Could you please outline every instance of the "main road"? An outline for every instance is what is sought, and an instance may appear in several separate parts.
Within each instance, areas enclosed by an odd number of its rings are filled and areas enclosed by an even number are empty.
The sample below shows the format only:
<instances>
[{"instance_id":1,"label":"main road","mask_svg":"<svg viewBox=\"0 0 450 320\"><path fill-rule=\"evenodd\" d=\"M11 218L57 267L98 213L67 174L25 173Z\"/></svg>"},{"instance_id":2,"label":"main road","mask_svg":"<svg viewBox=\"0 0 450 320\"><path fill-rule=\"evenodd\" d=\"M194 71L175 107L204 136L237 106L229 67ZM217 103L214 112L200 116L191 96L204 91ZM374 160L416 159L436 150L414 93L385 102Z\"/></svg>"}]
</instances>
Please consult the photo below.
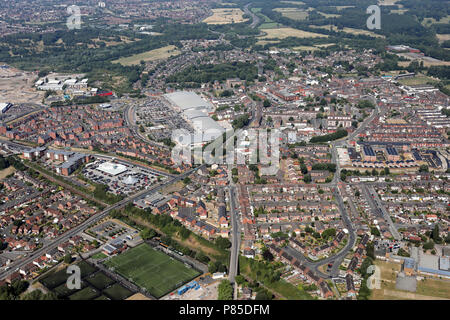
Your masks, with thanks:
<instances>
[{"instance_id":1,"label":"main road","mask_svg":"<svg viewBox=\"0 0 450 320\"><path fill-rule=\"evenodd\" d=\"M234 185L231 185L228 189L229 195L230 211L231 221L232 231L231 229L232 237L232 243L230 256L229 275L229 279L232 284L234 284L235 278L238 272L239 255L240 247L241 234L240 230L239 219L237 215L235 206L236 194L236 190Z\"/></svg>"},{"instance_id":2,"label":"main road","mask_svg":"<svg viewBox=\"0 0 450 320\"><path fill-rule=\"evenodd\" d=\"M152 187L150 189L144 190L134 195L112 205L101 212L92 216L77 226L69 230L50 243L45 245L32 253L25 258L18 261L13 262L9 265L9 269L2 272L0 272L0 279L3 279L16 271L20 268L30 263L35 259L41 256L51 250L58 247L58 245L70 239L70 238L83 231L90 225L99 221L108 215L111 211L122 208L128 203L145 198L145 197L158 191L168 185L181 180L188 176L195 171L203 167L203 165L196 168L194 168L184 173L172 178L165 182Z\"/></svg>"}]
</instances>

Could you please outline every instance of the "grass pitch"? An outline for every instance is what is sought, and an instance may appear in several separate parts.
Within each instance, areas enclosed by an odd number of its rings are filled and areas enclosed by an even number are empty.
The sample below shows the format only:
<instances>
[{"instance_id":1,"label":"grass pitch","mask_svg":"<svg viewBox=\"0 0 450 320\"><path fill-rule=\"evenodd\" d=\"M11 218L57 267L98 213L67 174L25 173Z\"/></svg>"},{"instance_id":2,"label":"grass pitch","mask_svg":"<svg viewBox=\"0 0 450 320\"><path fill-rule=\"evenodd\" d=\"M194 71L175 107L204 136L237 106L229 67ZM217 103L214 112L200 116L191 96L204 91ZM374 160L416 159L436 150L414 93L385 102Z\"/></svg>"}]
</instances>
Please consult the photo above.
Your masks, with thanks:
<instances>
[{"instance_id":1,"label":"grass pitch","mask_svg":"<svg viewBox=\"0 0 450 320\"><path fill-rule=\"evenodd\" d=\"M146 244L142 244L106 261L105 265L137 285L146 289L151 294L157 298L159 298L199 275L197 271L187 267L182 263L161 252L155 250Z\"/></svg>"}]
</instances>

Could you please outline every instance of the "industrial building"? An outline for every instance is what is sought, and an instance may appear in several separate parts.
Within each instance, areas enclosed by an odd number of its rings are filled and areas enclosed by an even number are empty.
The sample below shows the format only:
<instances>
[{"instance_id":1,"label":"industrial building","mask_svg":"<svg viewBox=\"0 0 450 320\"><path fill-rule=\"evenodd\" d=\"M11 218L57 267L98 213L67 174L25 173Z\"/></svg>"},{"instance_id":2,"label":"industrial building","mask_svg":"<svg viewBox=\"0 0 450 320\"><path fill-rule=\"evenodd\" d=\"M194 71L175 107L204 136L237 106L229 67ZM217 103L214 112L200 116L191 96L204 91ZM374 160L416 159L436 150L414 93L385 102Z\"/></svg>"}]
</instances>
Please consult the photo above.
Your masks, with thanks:
<instances>
[{"instance_id":1,"label":"industrial building","mask_svg":"<svg viewBox=\"0 0 450 320\"><path fill-rule=\"evenodd\" d=\"M191 146L202 145L205 143L216 139L222 135L225 131L218 123L211 118L208 114L214 110L213 105L205 100L194 92L180 91L164 95L167 100L172 104L175 109L182 112L182 117L191 125L194 130L194 134L191 140Z\"/></svg>"},{"instance_id":2,"label":"industrial building","mask_svg":"<svg viewBox=\"0 0 450 320\"><path fill-rule=\"evenodd\" d=\"M111 176L116 176L122 173L127 171L128 169L127 167L121 164L113 163L109 162L105 162L101 164L100 164L97 169L98 170Z\"/></svg>"}]
</instances>

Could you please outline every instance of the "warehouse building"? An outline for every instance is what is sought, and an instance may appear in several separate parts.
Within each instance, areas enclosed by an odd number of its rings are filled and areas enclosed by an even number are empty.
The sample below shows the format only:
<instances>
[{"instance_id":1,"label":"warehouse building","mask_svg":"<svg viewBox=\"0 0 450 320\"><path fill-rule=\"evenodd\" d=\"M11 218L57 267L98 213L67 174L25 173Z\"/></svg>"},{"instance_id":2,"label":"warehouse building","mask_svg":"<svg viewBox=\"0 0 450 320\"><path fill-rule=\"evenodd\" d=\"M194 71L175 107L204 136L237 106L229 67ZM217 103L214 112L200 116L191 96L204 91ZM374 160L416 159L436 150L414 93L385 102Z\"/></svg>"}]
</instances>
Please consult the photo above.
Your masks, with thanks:
<instances>
[{"instance_id":1,"label":"warehouse building","mask_svg":"<svg viewBox=\"0 0 450 320\"><path fill-rule=\"evenodd\" d=\"M213 111L214 109L213 105L205 100L194 92L180 91L164 95L165 97L173 106L177 110L182 111L182 117L191 125L194 130L194 134L190 141L192 146L202 145L219 137L225 132L224 128L222 127L207 114Z\"/></svg>"}]
</instances>

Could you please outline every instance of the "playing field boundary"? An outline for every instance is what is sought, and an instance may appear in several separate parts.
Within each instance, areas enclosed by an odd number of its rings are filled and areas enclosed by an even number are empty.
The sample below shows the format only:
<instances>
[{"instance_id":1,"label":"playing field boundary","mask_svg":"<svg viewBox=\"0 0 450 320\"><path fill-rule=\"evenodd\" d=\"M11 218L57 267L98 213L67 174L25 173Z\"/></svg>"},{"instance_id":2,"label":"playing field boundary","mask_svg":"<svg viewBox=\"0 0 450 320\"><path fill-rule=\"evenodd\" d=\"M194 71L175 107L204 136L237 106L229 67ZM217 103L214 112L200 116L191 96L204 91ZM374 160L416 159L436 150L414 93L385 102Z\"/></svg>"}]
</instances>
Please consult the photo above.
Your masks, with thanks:
<instances>
[{"instance_id":1,"label":"playing field boundary","mask_svg":"<svg viewBox=\"0 0 450 320\"><path fill-rule=\"evenodd\" d=\"M199 276L202 272L193 266L170 255L154 247L147 243L143 243L120 254L111 257L102 261L102 265L110 271L120 276L139 287L158 299L178 288Z\"/></svg>"}]
</instances>

